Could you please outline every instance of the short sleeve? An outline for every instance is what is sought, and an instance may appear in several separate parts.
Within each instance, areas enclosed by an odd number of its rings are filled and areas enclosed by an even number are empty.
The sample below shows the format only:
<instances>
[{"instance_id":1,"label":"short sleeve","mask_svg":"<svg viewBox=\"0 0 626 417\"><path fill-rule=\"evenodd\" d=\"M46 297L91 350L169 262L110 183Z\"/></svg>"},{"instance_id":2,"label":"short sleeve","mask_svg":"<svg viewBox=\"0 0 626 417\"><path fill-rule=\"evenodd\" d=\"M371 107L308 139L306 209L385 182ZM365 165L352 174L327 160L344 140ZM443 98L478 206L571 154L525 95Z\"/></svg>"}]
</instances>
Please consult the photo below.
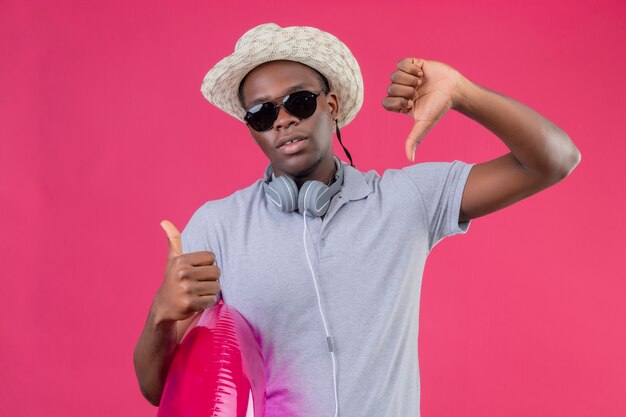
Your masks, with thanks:
<instances>
[{"instance_id":1,"label":"short sleeve","mask_svg":"<svg viewBox=\"0 0 626 417\"><path fill-rule=\"evenodd\" d=\"M451 162L432 162L420 163L403 168L401 171L405 173L411 182L415 185L424 205L429 231L429 248L432 249L439 241L448 236L467 233L471 221L459 222L459 218L463 193L469 173L474 164L470 164L455 160Z\"/></svg>"},{"instance_id":2,"label":"short sleeve","mask_svg":"<svg viewBox=\"0 0 626 417\"><path fill-rule=\"evenodd\" d=\"M183 253L187 253L201 251L209 251L210 244L208 238L208 234L206 218L206 207L201 205L194 213L183 230L181 234L182 239Z\"/></svg>"}]
</instances>

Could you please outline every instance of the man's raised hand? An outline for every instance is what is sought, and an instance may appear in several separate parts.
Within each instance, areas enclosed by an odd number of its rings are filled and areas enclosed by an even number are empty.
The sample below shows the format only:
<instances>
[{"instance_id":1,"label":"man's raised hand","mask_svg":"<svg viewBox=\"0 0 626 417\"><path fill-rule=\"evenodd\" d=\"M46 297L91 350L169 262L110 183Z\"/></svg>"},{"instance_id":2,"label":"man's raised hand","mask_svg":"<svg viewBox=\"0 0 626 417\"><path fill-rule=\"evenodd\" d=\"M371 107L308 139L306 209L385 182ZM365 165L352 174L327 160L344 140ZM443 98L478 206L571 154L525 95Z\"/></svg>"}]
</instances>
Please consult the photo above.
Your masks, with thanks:
<instances>
[{"instance_id":1,"label":"man's raised hand","mask_svg":"<svg viewBox=\"0 0 626 417\"><path fill-rule=\"evenodd\" d=\"M422 139L446 112L455 106L460 87L464 79L460 73L448 65L435 61L429 61L418 58L404 58L397 63L397 69L393 71L390 78L391 82L387 89L387 95L383 100L382 105L387 110L406 114L411 116L415 121L414 125L406 140L405 149L407 157L410 161L414 161L415 149Z\"/></svg>"},{"instance_id":2,"label":"man's raised hand","mask_svg":"<svg viewBox=\"0 0 626 417\"><path fill-rule=\"evenodd\" d=\"M157 322L185 320L197 312L217 304L217 294L221 288L218 280L221 273L220 268L215 265L215 255L208 251L202 251L182 254L182 244L181 235L174 225L165 219L161 224L166 233L169 242L168 259L165 270L164 280L156 295L152 306Z\"/></svg>"}]
</instances>

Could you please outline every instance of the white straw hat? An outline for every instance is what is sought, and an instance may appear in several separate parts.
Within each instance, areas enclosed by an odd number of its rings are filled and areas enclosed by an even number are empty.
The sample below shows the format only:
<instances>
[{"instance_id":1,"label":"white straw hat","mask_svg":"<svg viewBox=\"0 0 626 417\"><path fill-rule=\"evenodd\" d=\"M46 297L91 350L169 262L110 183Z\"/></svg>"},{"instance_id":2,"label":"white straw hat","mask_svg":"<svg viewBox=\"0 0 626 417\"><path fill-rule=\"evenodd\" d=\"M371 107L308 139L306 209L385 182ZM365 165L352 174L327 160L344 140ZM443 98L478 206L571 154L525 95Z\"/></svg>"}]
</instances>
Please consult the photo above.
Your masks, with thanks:
<instances>
[{"instance_id":1,"label":"white straw hat","mask_svg":"<svg viewBox=\"0 0 626 417\"><path fill-rule=\"evenodd\" d=\"M254 68L266 62L276 60L289 60L299 62L315 69L325 76L329 82L330 90L337 94L339 104L338 125L343 127L353 120L361 107L363 100L363 82L360 68L355 58L346 45L334 36L317 28L303 26L281 27L273 23L266 23L250 29L237 41L234 52L217 63L205 76L201 88L204 97L220 109L242 121L246 111L241 105L238 98L238 90L241 80Z\"/></svg>"}]
</instances>

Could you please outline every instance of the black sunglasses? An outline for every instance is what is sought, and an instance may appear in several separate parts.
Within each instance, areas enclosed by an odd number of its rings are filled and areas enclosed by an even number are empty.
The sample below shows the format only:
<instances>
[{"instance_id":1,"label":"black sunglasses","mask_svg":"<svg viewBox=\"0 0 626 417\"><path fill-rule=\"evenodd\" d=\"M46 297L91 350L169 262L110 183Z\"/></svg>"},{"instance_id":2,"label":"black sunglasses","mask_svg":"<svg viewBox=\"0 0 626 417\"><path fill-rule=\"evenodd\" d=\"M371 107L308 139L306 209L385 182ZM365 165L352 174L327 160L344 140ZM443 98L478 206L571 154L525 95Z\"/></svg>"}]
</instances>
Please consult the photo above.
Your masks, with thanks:
<instances>
[{"instance_id":1,"label":"black sunglasses","mask_svg":"<svg viewBox=\"0 0 626 417\"><path fill-rule=\"evenodd\" d=\"M315 113L317 105L317 97L321 94L303 90L292 93L283 97L281 104L277 105L272 102L265 102L254 106L248 110L244 118L251 128L259 132L269 131L278 117L280 107L283 106L288 113L300 119L305 119L311 116Z\"/></svg>"}]
</instances>

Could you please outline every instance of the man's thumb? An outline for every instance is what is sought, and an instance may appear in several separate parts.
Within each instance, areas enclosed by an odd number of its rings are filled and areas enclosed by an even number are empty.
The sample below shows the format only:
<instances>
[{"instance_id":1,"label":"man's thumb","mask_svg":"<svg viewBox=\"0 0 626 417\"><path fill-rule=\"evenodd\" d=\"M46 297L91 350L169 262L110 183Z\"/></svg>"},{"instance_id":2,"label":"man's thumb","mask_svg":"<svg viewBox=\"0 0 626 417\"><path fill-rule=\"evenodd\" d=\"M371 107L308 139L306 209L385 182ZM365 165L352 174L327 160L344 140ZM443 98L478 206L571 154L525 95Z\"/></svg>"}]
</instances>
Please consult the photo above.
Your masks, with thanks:
<instances>
[{"instance_id":1,"label":"man's thumb","mask_svg":"<svg viewBox=\"0 0 626 417\"><path fill-rule=\"evenodd\" d=\"M168 220L163 220L160 224L161 226L166 232L169 244L168 257L172 257L176 256L181 255L183 251L182 246L182 240L181 235L177 228Z\"/></svg>"},{"instance_id":2,"label":"man's thumb","mask_svg":"<svg viewBox=\"0 0 626 417\"><path fill-rule=\"evenodd\" d=\"M408 160L413 162L414 158L415 150L417 146L421 141L423 137L430 127L428 121L420 120L421 121L416 121L406 141L406 153Z\"/></svg>"}]
</instances>

